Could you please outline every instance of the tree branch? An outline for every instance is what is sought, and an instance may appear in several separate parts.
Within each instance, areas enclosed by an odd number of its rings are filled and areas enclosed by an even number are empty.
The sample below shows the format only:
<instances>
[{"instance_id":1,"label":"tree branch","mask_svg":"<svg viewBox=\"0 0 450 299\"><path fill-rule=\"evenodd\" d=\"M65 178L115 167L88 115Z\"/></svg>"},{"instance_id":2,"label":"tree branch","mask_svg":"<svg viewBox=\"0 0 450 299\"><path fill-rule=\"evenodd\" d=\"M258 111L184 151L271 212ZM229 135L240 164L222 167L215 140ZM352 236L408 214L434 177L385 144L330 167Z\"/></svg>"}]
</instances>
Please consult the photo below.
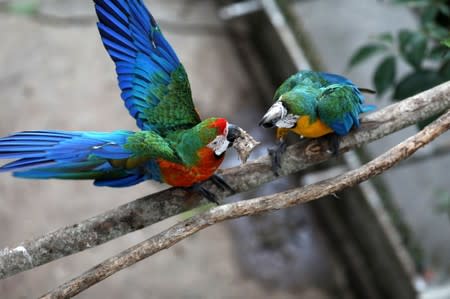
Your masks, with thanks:
<instances>
[{"instance_id":1,"label":"tree branch","mask_svg":"<svg viewBox=\"0 0 450 299\"><path fill-rule=\"evenodd\" d=\"M450 140L446 140L444 143L436 144L438 145L434 144L432 145L436 145L424 153L419 154L412 157L406 161L401 164L401 166L409 166L426 161L430 161L430 159L437 158L441 158L450 154Z\"/></svg>"},{"instance_id":2,"label":"tree branch","mask_svg":"<svg viewBox=\"0 0 450 299\"><path fill-rule=\"evenodd\" d=\"M32 240L25 241L13 249L6 248L0 251L0 279L41 265L62 257L76 253L99 245L123 235L145 227L190 209L205 201L198 201L194 202L185 200L187 193L181 189L171 188L136 200L74 225L62 228ZM340 149L341 153L378 139L434 115L440 114L450 108L450 81L434 88L370 114L362 118L362 127L342 139ZM250 163L224 170L220 172L228 183L238 192L243 192L278 178L271 171L270 156L264 156ZM320 139L297 143L289 147L283 157L281 175L288 175L329 159L328 142ZM218 196L230 195L227 191L215 190ZM213 189L216 188L208 183L205 187Z\"/></svg>"},{"instance_id":3,"label":"tree branch","mask_svg":"<svg viewBox=\"0 0 450 299\"><path fill-rule=\"evenodd\" d=\"M360 183L387 170L413 154L420 148L432 141L450 128L450 110L437 120L415 135L402 142L374 160L361 167L330 179L326 180L300 188L293 189L272 195L224 205L216 207L179 223L164 231L138 244L107 260L40 298L69 298L74 296L93 285L121 270L164 249L168 248L198 231L222 221L288 207L317 199L337 192Z\"/></svg>"}]
</instances>

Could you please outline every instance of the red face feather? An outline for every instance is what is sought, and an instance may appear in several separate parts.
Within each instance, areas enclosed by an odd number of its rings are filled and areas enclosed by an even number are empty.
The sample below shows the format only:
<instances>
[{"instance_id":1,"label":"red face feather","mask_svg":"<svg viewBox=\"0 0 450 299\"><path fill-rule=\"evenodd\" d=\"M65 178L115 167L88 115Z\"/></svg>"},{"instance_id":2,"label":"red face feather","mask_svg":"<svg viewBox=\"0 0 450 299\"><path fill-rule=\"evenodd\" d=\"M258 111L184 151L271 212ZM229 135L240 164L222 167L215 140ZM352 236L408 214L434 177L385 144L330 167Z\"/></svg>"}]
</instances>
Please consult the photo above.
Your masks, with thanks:
<instances>
[{"instance_id":1,"label":"red face feather","mask_svg":"<svg viewBox=\"0 0 450 299\"><path fill-rule=\"evenodd\" d=\"M224 135L228 123L226 119L222 118L218 118L212 123L211 123L210 127L212 128L216 128L218 131L218 135Z\"/></svg>"}]
</instances>

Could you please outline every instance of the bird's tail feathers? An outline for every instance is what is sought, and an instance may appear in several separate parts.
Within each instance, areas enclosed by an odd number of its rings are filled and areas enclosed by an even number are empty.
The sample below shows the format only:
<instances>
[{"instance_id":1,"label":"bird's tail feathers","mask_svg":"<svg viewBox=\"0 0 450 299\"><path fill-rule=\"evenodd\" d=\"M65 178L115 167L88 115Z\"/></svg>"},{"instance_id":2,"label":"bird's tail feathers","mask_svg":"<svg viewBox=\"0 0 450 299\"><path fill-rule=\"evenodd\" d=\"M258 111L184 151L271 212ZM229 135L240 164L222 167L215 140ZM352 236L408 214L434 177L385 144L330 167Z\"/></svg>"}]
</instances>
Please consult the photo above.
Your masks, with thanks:
<instances>
[{"instance_id":1,"label":"bird's tail feathers","mask_svg":"<svg viewBox=\"0 0 450 299\"><path fill-rule=\"evenodd\" d=\"M366 104L362 105L362 112L367 113L365 112L370 112L376 110L377 106L375 105L369 104Z\"/></svg>"},{"instance_id":2,"label":"bird's tail feathers","mask_svg":"<svg viewBox=\"0 0 450 299\"><path fill-rule=\"evenodd\" d=\"M376 91L372 89L367 88L363 88L359 87L357 88L363 93L372 94L376 94Z\"/></svg>"},{"instance_id":3,"label":"bird's tail feathers","mask_svg":"<svg viewBox=\"0 0 450 299\"><path fill-rule=\"evenodd\" d=\"M54 178L61 179L92 179L96 180L95 184L101 186L123 187L138 183L145 179L140 173L112 167L109 160L120 159L126 159L130 157L131 153L123 147L132 132L124 131L117 131L109 133L95 132L40 131L24 131L0 139L0 159L17 159L0 167L0 172L13 171L15 176L23 178L44 179Z\"/></svg>"}]
</instances>

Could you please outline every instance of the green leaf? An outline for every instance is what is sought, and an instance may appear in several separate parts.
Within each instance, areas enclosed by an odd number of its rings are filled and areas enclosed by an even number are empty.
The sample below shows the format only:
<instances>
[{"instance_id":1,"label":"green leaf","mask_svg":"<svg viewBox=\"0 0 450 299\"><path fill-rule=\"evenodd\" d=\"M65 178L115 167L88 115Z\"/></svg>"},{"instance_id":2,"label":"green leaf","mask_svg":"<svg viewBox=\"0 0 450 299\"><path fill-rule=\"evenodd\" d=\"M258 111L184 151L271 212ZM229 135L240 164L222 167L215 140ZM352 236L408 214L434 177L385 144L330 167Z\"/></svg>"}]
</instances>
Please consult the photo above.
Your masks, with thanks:
<instances>
[{"instance_id":1,"label":"green leaf","mask_svg":"<svg viewBox=\"0 0 450 299\"><path fill-rule=\"evenodd\" d=\"M449 30L448 29L433 22L434 23L428 23L424 26L427 33L431 38L438 40L442 40L448 38L449 34Z\"/></svg>"},{"instance_id":2,"label":"green leaf","mask_svg":"<svg viewBox=\"0 0 450 299\"><path fill-rule=\"evenodd\" d=\"M447 38L441 41L441 44L449 48L450 48L450 37Z\"/></svg>"},{"instance_id":3,"label":"green leaf","mask_svg":"<svg viewBox=\"0 0 450 299\"><path fill-rule=\"evenodd\" d=\"M399 43L400 52L405 61L409 63L414 69L418 70L421 68L422 62L425 56L427 48L427 41L426 37L422 33L409 30L401 30L399 33L399 39L400 45Z\"/></svg>"},{"instance_id":4,"label":"green leaf","mask_svg":"<svg viewBox=\"0 0 450 299\"><path fill-rule=\"evenodd\" d=\"M406 47L406 46L412 38L415 32L412 31L407 29L401 29L398 34L398 38L400 43L400 47L402 48Z\"/></svg>"},{"instance_id":5,"label":"green leaf","mask_svg":"<svg viewBox=\"0 0 450 299\"><path fill-rule=\"evenodd\" d=\"M432 5L433 6L427 6L423 11L421 14L421 20L422 24L425 24L429 23L434 22L439 10L438 9L436 6Z\"/></svg>"},{"instance_id":6,"label":"green leaf","mask_svg":"<svg viewBox=\"0 0 450 299\"><path fill-rule=\"evenodd\" d=\"M442 3L438 5L439 9L439 13L440 11L443 15L447 16L450 16L450 8L448 7L448 3Z\"/></svg>"},{"instance_id":7,"label":"green leaf","mask_svg":"<svg viewBox=\"0 0 450 299\"><path fill-rule=\"evenodd\" d=\"M445 46L447 50L447 51L443 56L443 60L445 60L450 59L450 37L447 38L441 41L441 44Z\"/></svg>"},{"instance_id":8,"label":"green leaf","mask_svg":"<svg viewBox=\"0 0 450 299\"><path fill-rule=\"evenodd\" d=\"M393 0L394 3L399 4L403 4L412 7L423 7L428 5L429 3L429 1L427 0Z\"/></svg>"},{"instance_id":9,"label":"green leaf","mask_svg":"<svg viewBox=\"0 0 450 299\"><path fill-rule=\"evenodd\" d=\"M37 0L23 0L19 1L12 1L12 2L8 4L7 9L9 12L17 14L21 14L28 15L36 13L36 12L38 8L39 4Z\"/></svg>"},{"instance_id":10,"label":"green leaf","mask_svg":"<svg viewBox=\"0 0 450 299\"><path fill-rule=\"evenodd\" d=\"M386 32L375 36L375 38L376 40L390 44L392 44L394 39L392 33L388 32Z\"/></svg>"},{"instance_id":11,"label":"green leaf","mask_svg":"<svg viewBox=\"0 0 450 299\"><path fill-rule=\"evenodd\" d=\"M388 56L380 63L375 71L373 79L376 90L378 94L382 94L390 87L394 84L396 73L396 62L394 56Z\"/></svg>"},{"instance_id":12,"label":"green leaf","mask_svg":"<svg viewBox=\"0 0 450 299\"><path fill-rule=\"evenodd\" d=\"M447 59L450 58L450 57L446 57L450 50L448 47L442 44L437 44L439 45L435 45L430 51L427 56L428 58L439 62Z\"/></svg>"},{"instance_id":13,"label":"green leaf","mask_svg":"<svg viewBox=\"0 0 450 299\"><path fill-rule=\"evenodd\" d=\"M450 60L448 60L444 63L443 63L439 70L439 73L443 80L445 81L449 81L450 79Z\"/></svg>"},{"instance_id":14,"label":"green leaf","mask_svg":"<svg viewBox=\"0 0 450 299\"><path fill-rule=\"evenodd\" d=\"M447 213L447 214L450 220L450 194L448 191L444 190L437 190L437 192L435 192L436 201L434 207L434 211L437 213Z\"/></svg>"},{"instance_id":15,"label":"green leaf","mask_svg":"<svg viewBox=\"0 0 450 299\"><path fill-rule=\"evenodd\" d=\"M387 48L385 45L381 44L369 44L359 48L353 55L350 59L349 65L349 69L359 64L365 60L366 60L375 54L381 52L385 51Z\"/></svg>"},{"instance_id":16,"label":"green leaf","mask_svg":"<svg viewBox=\"0 0 450 299\"><path fill-rule=\"evenodd\" d=\"M420 92L431 88L437 85L446 81L446 80L435 71L431 70L423 70L411 73L400 80L395 89L393 97L396 100L402 100L406 98L414 95Z\"/></svg>"},{"instance_id":17,"label":"green leaf","mask_svg":"<svg viewBox=\"0 0 450 299\"><path fill-rule=\"evenodd\" d=\"M407 76L400 81L396 88L394 92L394 99L398 100L402 100L406 98L417 94L422 91L424 91L442 83L447 81L443 76L436 72L432 70L424 70L417 73L413 73ZM434 121L442 114L434 115L428 118L418 122L416 125L419 130L421 130Z\"/></svg>"}]
</instances>

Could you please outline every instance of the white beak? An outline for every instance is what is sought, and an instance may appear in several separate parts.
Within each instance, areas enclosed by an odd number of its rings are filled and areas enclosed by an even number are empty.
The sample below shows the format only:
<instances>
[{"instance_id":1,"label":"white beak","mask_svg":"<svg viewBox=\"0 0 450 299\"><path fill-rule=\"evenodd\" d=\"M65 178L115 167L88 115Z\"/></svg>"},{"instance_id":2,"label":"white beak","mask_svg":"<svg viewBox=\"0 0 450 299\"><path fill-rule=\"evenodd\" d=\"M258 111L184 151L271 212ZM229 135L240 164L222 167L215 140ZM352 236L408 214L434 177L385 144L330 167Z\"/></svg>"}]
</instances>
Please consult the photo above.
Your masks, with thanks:
<instances>
[{"instance_id":1,"label":"white beak","mask_svg":"<svg viewBox=\"0 0 450 299\"><path fill-rule=\"evenodd\" d=\"M274 127L278 121L284 118L287 114L287 110L284 106L281 101L277 101L272 105L263 117L259 123L259 125L268 128Z\"/></svg>"}]
</instances>

